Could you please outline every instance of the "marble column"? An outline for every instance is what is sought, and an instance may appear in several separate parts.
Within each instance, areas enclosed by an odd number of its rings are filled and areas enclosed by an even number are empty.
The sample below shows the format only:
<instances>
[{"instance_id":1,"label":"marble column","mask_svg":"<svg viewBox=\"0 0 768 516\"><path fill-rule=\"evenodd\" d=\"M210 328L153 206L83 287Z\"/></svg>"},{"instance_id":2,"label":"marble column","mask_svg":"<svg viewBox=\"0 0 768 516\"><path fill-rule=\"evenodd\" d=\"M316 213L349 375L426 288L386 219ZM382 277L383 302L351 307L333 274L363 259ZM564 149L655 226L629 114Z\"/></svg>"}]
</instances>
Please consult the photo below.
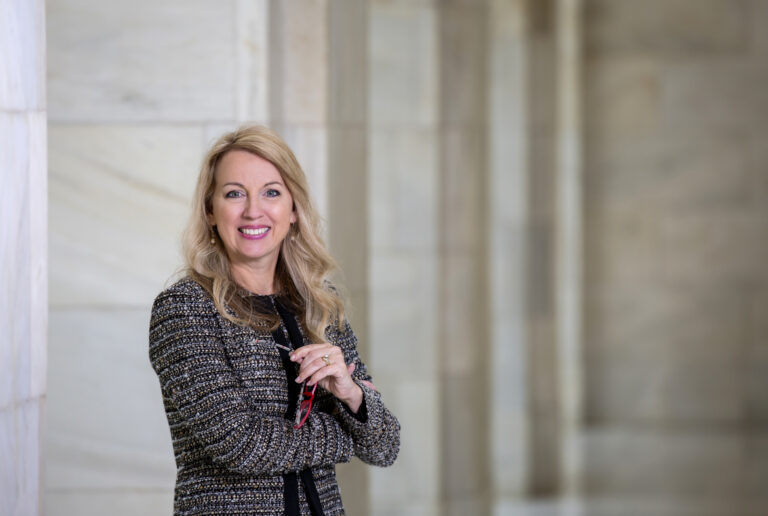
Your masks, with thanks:
<instances>
[{"instance_id":1,"label":"marble column","mask_svg":"<svg viewBox=\"0 0 768 516\"><path fill-rule=\"evenodd\" d=\"M442 412L440 422L442 515L488 514L489 444L485 422L489 420L488 384L485 380L489 345L486 260L487 233L479 228L486 227L487 183L487 27L489 19L488 1L465 2L452 0L438 3L440 88L438 139L439 143L438 274L439 326L438 337Z\"/></svg>"},{"instance_id":2,"label":"marble column","mask_svg":"<svg viewBox=\"0 0 768 516\"><path fill-rule=\"evenodd\" d=\"M41 439L46 393L47 325L47 188L45 64L45 14L43 0L6 0L0 3L0 140L2 147L0 154L0 242L0 283L2 290L0 301L0 458L0 514L19 516L40 515L42 450Z\"/></svg>"},{"instance_id":3,"label":"marble column","mask_svg":"<svg viewBox=\"0 0 768 516\"><path fill-rule=\"evenodd\" d=\"M560 432L560 460L561 490L567 495L577 495L581 492L582 452L580 433L583 423L583 278L584 274L583 263L582 134L581 40L582 18L582 5L580 0L559 0L556 4L557 66L557 100L558 112L556 140L557 144L557 219L556 260L557 354L559 378Z\"/></svg>"},{"instance_id":4,"label":"marble column","mask_svg":"<svg viewBox=\"0 0 768 516\"><path fill-rule=\"evenodd\" d=\"M439 175L438 170L439 143L437 134L439 86L437 9L432 1L390 0L371 0L369 10L369 34L368 171L370 246L369 285L370 359L385 399L402 423L402 445L398 461L389 469L371 469L371 505L373 515L439 515L441 414L439 374L441 359L438 339L439 315L437 289Z\"/></svg>"},{"instance_id":5,"label":"marble column","mask_svg":"<svg viewBox=\"0 0 768 516\"><path fill-rule=\"evenodd\" d=\"M489 350L487 358L489 403L492 408L489 415L489 436L492 510L491 514L507 514L511 509L512 500L526 495L530 468L528 452L530 437L528 358L530 331L528 320L528 274L527 249L529 225L529 160L527 91L528 25L527 1L492 0L489 5L489 61L487 219L488 226Z\"/></svg>"}]
</instances>

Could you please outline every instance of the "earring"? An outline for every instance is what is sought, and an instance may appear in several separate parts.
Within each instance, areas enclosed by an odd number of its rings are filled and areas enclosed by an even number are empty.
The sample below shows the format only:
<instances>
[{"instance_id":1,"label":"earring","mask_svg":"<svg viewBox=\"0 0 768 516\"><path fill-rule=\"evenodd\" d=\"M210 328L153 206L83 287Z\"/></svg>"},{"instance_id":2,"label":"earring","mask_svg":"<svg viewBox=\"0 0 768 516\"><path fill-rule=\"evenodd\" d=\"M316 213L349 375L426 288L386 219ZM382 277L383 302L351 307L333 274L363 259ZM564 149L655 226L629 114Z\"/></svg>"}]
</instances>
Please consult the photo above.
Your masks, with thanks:
<instances>
[{"instance_id":1,"label":"earring","mask_svg":"<svg viewBox=\"0 0 768 516\"><path fill-rule=\"evenodd\" d=\"M215 235L213 227L211 227L210 230L211 235L210 244L213 246L215 246L216 242Z\"/></svg>"},{"instance_id":2,"label":"earring","mask_svg":"<svg viewBox=\"0 0 768 516\"><path fill-rule=\"evenodd\" d=\"M289 237L291 241L294 241L295 239L295 235L297 231L296 229L295 231L294 223L291 223L290 228L290 235Z\"/></svg>"}]
</instances>

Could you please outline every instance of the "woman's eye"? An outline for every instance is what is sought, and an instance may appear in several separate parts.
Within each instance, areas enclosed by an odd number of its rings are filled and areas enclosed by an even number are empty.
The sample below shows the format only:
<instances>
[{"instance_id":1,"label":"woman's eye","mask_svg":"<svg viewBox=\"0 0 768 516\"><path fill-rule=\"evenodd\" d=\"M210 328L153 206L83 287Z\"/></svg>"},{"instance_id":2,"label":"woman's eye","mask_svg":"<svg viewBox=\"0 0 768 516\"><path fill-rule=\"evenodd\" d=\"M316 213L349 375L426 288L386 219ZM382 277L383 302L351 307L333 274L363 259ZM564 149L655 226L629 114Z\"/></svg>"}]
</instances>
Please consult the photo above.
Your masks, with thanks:
<instances>
[{"instance_id":1,"label":"woman's eye","mask_svg":"<svg viewBox=\"0 0 768 516\"><path fill-rule=\"evenodd\" d=\"M279 190L274 189L270 189L266 191L265 194L268 197L276 197L282 194L281 193Z\"/></svg>"},{"instance_id":2,"label":"woman's eye","mask_svg":"<svg viewBox=\"0 0 768 516\"><path fill-rule=\"evenodd\" d=\"M242 192L235 190L228 192L225 195L225 197L230 198L235 198L240 197L243 195Z\"/></svg>"}]
</instances>

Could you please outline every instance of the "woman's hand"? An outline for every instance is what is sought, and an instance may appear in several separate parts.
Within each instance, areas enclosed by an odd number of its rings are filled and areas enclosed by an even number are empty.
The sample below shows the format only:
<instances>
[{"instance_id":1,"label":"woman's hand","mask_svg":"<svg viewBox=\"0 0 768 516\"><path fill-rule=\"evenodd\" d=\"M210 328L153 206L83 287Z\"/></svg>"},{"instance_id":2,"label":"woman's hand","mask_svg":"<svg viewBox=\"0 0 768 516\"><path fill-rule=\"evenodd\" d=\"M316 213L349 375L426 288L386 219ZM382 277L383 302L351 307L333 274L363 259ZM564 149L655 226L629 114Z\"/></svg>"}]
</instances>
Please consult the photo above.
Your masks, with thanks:
<instances>
[{"instance_id":1,"label":"woman's hand","mask_svg":"<svg viewBox=\"0 0 768 516\"><path fill-rule=\"evenodd\" d=\"M317 383L347 405L353 413L357 413L363 398L363 391L352 378L351 374L354 370L354 364L346 365L341 348L328 343L320 343L302 346L290 354L291 360L298 363L300 367L296 382L300 383L306 380L308 385L313 385Z\"/></svg>"}]
</instances>

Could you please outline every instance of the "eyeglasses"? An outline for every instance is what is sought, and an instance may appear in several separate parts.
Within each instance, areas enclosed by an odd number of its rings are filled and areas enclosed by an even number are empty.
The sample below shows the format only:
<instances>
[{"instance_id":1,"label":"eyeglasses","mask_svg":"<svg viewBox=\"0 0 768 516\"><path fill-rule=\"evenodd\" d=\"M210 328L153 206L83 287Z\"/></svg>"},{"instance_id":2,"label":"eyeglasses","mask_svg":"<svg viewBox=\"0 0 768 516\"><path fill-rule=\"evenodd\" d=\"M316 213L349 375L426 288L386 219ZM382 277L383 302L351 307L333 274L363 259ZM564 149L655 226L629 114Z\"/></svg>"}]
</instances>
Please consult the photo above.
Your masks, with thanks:
<instances>
[{"instance_id":1,"label":"eyeglasses","mask_svg":"<svg viewBox=\"0 0 768 516\"><path fill-rule=\"evenodd\" d=\"M311 410L317 386L317 382L310 389L307 385L306 380L302 385L298 400L299 400L298 408L295 421L294 428L295 429L301 428L305 423Z\"/></svg>"},{"instance_id":2,"label":"eyeglasses","mask_svg":"<svg viewBox=\"0 0 768 516\"><path fill-rule=\"evenodd\" d=\"M296 414L294 429L302 428L308 418L313 402L317 385L312 386L311 391L308 387L306 381L302 385L299 393L298 402L298 409ZM293 349L275 342L276 347L286 350L290 353Z\"/></svg>"}]
</instances>

